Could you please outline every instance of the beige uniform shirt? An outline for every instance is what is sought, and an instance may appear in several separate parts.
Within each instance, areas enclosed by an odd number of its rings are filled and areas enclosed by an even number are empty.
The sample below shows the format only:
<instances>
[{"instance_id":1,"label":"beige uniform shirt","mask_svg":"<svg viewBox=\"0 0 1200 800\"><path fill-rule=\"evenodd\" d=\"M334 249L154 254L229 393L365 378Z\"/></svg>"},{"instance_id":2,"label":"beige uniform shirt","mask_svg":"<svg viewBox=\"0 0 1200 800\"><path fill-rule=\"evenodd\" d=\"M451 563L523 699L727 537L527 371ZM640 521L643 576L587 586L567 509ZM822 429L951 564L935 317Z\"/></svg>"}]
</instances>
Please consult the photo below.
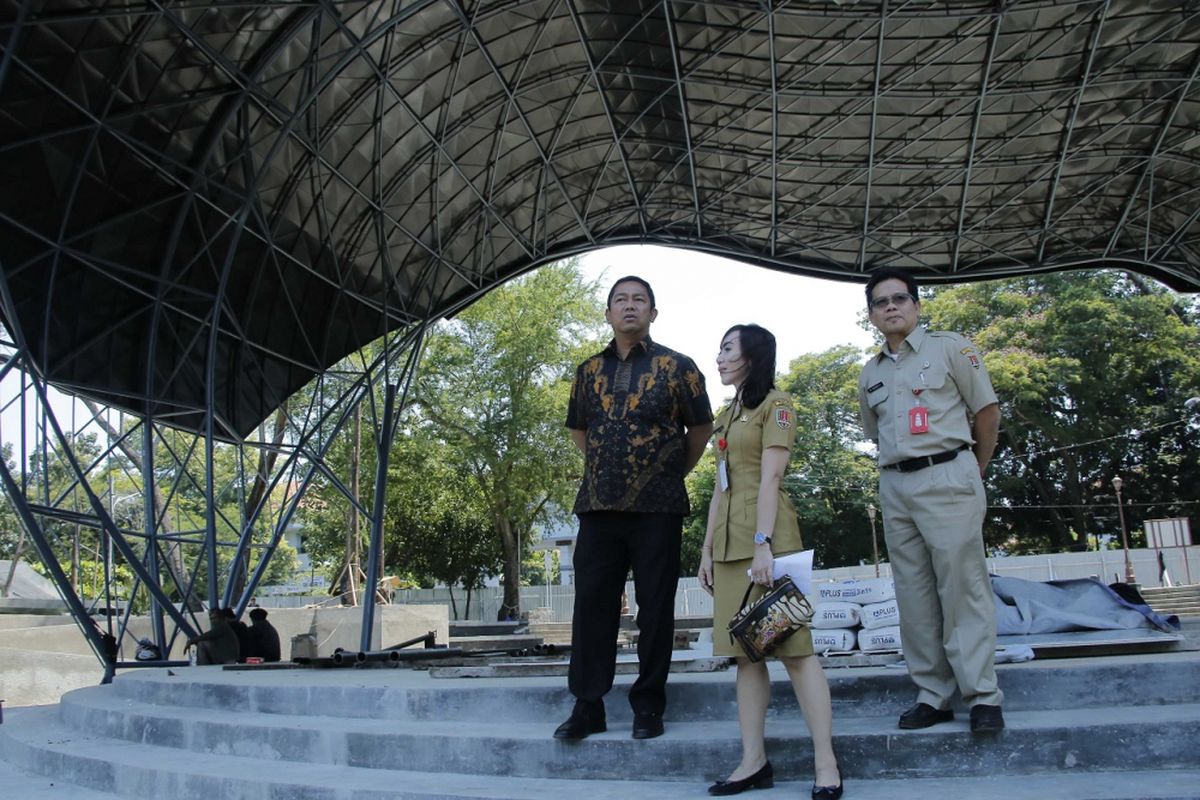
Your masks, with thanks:
<instances>
[{"instance_id":1,"label":"beige uniform shirt","mask_svg":"<svg viewBox=\"0 0 1200 800\"><path fill-rule=\"evenodd\" d=\"M934 455L973 444L970 415L998 401L980 354L970 341L957 333L931 332L918 325L908 336L894 361L883 350L864 365L859 382L860 413L866 436L878 443L880 467L911 458ZM917 404L928 408L928 432L916 433L910 432L910 410Z\"/></svg>"},{"instance_id":2,"label":"beige uniform shirt","mask_svg":"<svg viewBox=\"0 0 1200 800\"><path fill-rule=\"evenodd\" d=\"M715 420L714 435L717 445L718 473L716 491L718 507L713 539L713 557L715 561L731 561L754 557L753 538L757 523L757 504L761 482L762 453L766 447L781 446L790 452L795 436L795 412L790 395L777 389L769 392L758 408L745 410L734 417L727 406ZM767 533L772 536L771 552L778 554L794 552L802 548L797 517L789 499L781 486L777 493L777 512L773 530ZM729 481L729 488L723 491L720 484L720 466L723 461Z\"/></svg>"}]
</instances>

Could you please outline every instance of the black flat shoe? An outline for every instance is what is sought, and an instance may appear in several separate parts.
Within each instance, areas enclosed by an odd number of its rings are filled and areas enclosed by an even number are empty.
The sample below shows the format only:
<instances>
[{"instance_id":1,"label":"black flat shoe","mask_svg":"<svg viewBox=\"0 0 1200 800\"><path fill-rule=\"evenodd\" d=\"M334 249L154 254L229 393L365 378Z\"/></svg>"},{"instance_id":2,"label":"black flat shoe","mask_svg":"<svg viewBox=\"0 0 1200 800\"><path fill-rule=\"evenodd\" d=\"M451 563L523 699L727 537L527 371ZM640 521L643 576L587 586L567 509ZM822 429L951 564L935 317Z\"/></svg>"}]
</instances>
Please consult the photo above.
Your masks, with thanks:
<instances>
[{"instance_id":1,"label":"black flat shoe","mask_svg":"<svg viewBox=\"0 0 1200 800\"><path fill-rule=\"evenodd\" d=\"M835 786L813 786L811 796L813 800L838 800L842 797L843 791L843 781L839 777L839 784Z\"/></svg>"},{"instance_id":2,"label":"black flat shoe","mask_svg":"<svg viewBox=\"0 0 1200 800\"><path fill-rule=\"evenodd\" d=\"M708 787L708 794L716 796L736 795L748 789L771 789L774 784L773 768L769 760L758 771L744 779L732 781L720 780Z\"/></svg>"}]
</instances>

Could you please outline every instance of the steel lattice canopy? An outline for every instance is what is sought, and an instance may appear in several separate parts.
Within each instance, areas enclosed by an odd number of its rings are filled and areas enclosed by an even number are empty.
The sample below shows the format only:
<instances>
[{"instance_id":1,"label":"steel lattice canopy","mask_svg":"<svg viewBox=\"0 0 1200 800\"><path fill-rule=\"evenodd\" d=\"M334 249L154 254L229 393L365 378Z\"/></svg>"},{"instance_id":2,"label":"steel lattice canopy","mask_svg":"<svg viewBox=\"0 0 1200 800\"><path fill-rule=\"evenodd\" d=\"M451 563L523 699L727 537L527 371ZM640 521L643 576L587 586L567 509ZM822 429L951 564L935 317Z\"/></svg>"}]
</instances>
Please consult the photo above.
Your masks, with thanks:
<instances>
[{"instance_id":1,"label":"steel lattice canopy","mask_svg":"<svg viewBox=\"0 0 1200 800\"><path fill-rule=\"evenodd\" d=\"M504 280L548 261L616 243L656 243L702 250L793 273L856 281L880 264L910 267L928 281L957 281L1081 267L1117 267L1145 273L1183 291L1200 289L1200 90L1200 3L1160 0L1097 2L854 1L754 2L613 0L321 2L0 2L0 252L3 319L47 379L72 391L194 428L211 408L225 436L243 436L294 390L356 348L384 333L454 312Z\"/></svg>"}]
</instances>

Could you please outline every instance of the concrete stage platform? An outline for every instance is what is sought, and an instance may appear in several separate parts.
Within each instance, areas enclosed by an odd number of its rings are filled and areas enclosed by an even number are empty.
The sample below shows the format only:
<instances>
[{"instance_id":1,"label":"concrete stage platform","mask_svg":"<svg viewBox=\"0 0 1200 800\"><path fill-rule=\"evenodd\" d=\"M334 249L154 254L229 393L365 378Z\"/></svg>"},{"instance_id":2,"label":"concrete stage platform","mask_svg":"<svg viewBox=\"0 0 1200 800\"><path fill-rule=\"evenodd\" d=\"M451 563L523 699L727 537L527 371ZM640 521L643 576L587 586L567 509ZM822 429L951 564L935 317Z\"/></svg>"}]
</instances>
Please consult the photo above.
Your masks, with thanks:
<instances>
[{"instance_id":1,"label":"concrete stage platform","mask_svg":"<svg viewBox=\"0 0 1200 800\"><path fill-rule=\"evenodd\" d=\"M706 784L727 774L740 757L733 671L680 671L670 678L666 736L642 742L629 739L631 716L625 697L633 676L621 675L607 703L609 730L574 744L555 741L550 733L569 712L571 702L562 676L441 678L421 669L224 670L216 666L132 671L119 675L113 685L72 691L56 706L6 710L0 732L0 785L6 798L120 798L360 800L571 797L668 799L705 796ZM835 703L835 744L846 779L846 798L980 798L1096 798L1200 798L1200 651L1033 661L999 666L1008 729L993 738L972 738L962 708L954 722L919 731L898 731L895 720L914 694L903 670L888 667L827 669ZM772 664L773 703L768 725L768 750L777 773L776 789L752 796L808 796L812 747L781 667Z\"/></svg>"}]
</instances>

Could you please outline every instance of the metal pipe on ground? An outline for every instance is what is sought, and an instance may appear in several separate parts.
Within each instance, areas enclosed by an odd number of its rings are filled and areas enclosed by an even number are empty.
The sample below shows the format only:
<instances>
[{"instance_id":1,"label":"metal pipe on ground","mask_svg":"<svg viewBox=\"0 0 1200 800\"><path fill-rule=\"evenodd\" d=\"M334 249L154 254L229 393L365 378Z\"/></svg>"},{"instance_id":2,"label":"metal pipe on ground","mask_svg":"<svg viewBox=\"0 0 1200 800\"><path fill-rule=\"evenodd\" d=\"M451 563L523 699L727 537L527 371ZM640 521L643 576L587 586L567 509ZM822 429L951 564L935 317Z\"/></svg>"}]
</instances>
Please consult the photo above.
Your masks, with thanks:
<instances>
[{"instance_id":1,"label":"metal pipe on ground","mask_svg":"<svg viewBox=\"0 0 1200 800\"><path fill-rule=\"evenodd\" d=\"M338 666L349 666L364 663L366 660L366 653L359 651L351 651L341 648L337 648L334 652L332 656L333 663Z\"/></svg>"}]
</instances>

